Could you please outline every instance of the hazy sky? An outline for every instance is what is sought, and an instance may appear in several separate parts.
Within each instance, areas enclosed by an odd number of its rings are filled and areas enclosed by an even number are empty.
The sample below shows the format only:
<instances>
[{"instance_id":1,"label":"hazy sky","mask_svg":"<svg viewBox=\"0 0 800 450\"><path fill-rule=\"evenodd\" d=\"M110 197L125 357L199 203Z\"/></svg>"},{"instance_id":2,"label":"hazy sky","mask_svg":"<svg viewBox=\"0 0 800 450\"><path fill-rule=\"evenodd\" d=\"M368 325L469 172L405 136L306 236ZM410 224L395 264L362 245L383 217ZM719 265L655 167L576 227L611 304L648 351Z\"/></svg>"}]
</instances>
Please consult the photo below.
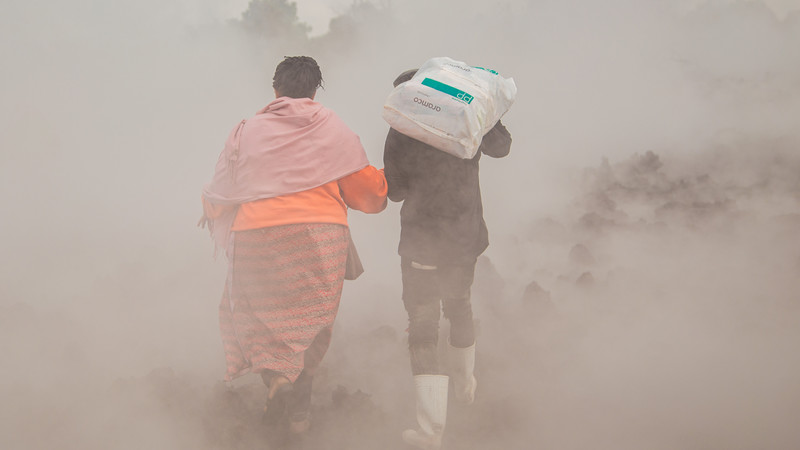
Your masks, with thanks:
<instances>
[{"instance_id":1,"label":"hazy sky","mask_svg":"<svg viewBox=\"0 0 800 450\"><path fill-rule=\"evenodd\" d=\"M296 0L299 19L312 27L311 36L322 35L327 32L330 19L344 12L355 0ZM222 0L219 12L223 17L239 17L251 0ZM769 6L781 17L791 10L800 9L800 0L762 0ZM688 7L703 3L728 3L732 0L672 0ZM373 0L373 4L382 2Z\"/></svg>"},{"instance_id":2,"label":"hazy sky","mask_svg":"<svg viewBox=\"0 0 800 450\"><path fill-rule=\"evenodd\" d=\"M323 34L327 32L330 19L344 12L353 2L353 0L302 0L296 1L300 20L308 24L312 27L311 35L314 36ZM251 0L223 0L224 8L223 14L227 14L230 17L238 17L247 7Z\"/></svg>"}]
</instances>

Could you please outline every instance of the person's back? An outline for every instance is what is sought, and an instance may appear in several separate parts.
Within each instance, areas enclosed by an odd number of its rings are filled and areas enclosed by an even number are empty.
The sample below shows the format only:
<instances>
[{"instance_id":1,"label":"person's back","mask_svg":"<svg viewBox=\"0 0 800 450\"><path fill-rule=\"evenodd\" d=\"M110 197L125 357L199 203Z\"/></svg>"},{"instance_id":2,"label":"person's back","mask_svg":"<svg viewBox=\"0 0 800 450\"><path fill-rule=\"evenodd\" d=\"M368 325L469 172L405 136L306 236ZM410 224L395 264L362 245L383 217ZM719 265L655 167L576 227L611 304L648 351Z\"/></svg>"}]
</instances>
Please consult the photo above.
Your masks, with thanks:
<instances>
[{"instance_id":1,"label":"person's back","mask_svg":"<svg viewBox=\"0 0 800 450\"><path fill-rule=\"evenodd\" d=\"M251 118L241 121L232 131L218 160L212 181L203 188L203 214L198 225L208 225L217 247L225 249L229 262L228 275L219 308L219 322L227 368L225 379L230 381L249 372L259 373L268 389L263 419L266 426L287 425L291 433L304 433L309 427L313 376L329 346L347 271L350 242L347 208L376 214L385 208L387 186L382 172L370 165L360 139L333 111L314 101L317 89L322 86L322 73L315 60L309 56L285 57L276 67L273 83L275 99Z\"/></svg>"},{"instance_id":2,"label":"person's back","mask_svg":"<svg viewBox=\"0 0 800 450\"><path fill-rule=\"evenodd\" d=\"M398 254L429 265L468 263L475 260L488 246L488 232L484 221L479 179L479 162L482 154L494 157L504 157L510 152L511 138L505 127L499 122L483 139L480 149L472 159L462 159L446 153L391 129L387 137L384 154L385 172L389 188L388 195L392 201L403 201L401 212L401 235Z\"/></svg>"}]
</instances>

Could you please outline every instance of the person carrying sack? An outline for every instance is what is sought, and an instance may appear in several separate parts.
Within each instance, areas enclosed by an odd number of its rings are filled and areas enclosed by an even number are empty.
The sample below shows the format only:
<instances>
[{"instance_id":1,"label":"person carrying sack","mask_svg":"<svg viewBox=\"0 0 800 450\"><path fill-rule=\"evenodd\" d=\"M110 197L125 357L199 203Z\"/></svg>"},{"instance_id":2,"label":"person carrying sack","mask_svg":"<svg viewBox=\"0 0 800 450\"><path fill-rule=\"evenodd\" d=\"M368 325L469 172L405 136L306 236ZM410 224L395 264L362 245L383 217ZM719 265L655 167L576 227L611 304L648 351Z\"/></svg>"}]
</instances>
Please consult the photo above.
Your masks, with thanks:
<instances>
[{"instance_id":1,"label":"person carrying sack","mask_svg":"<svg viewBox=\"0 0 800 450\"><path fill-rule=\"evenodd\" d=\"M455 401L470 405L475 397L477 381L473 374L475 361L475 334L470 295L477 258L488 246L488 231L484 221L478 172L481 155L499 158L510 154L511 136L503 124L498 122L484 135L474 156L466 159L446 152L390 128L385 142L384 167L390 200L403 203L400 214L401 230L398 251L401 258L402 297L409 321L408 338L411 366L415 388L418 428L404 431L402 437L409 444L422 449L436 449L440 448L446 420L449 382L453 382ZM441 364L438 355L438 329L441 309L450 323L448 350L448 364ZM413 77L417 70L403 72L394 82L395 88Z\"/></svg>"}]
</instances>

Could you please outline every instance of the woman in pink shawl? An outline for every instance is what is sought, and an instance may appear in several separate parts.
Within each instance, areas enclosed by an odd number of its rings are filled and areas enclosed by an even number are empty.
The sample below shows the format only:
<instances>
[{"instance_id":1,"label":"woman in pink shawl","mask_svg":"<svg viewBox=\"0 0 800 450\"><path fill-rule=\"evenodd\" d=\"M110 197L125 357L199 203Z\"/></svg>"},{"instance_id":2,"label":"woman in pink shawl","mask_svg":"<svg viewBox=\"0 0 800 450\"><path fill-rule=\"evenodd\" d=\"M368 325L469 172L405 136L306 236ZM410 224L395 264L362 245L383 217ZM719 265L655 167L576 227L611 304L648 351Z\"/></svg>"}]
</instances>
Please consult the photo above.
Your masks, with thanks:
<instances>
[{"instance_id":1,"label":"woman in pink shawl","mask_svg":"<svg viewBox=\"0 0 800 450\"><path fill-rule=\"evenodd\" d=\"M273 80L276 99L251 118L242 121L232 130L216 166L214 178L203 190L204 213L200 225L208 225L217 247L225 250L229 260L229 271L219 310L220 325L227 365L226 381L250 372L259 373L269 388L264 420L273 425L288 415L290 431L300 433L308 429L312 377L329 345L333 323L339 306L350 239L347 218L347 207L369 213L378 213L386 207L387 184L383 172L370 165L359 139L333 112L314 101L317 88L322 86L321 72L314 58L302 56L286 58L277 66Z\"/></svg>"}]
</instances>

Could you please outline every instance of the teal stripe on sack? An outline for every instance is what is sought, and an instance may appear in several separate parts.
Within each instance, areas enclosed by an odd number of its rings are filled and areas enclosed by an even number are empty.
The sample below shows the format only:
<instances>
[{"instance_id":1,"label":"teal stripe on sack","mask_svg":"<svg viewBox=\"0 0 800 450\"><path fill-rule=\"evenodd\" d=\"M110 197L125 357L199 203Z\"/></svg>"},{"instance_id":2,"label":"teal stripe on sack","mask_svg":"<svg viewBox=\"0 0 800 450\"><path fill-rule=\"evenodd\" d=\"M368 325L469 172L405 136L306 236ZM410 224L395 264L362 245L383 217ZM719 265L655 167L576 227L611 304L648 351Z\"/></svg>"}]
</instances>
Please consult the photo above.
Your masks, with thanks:
<instances>
[{"instance_id":1,"label":"teal stripe on sack","mask_svg":"<svg viewBox=\"0 0 800 450\"><path fill-rule=\"evenodd\" d=\"M499 75L499 73L498 72L494 70L481 67L477 66L473 66L474 68L486 71L491 73L495 75Z\"/></svg>"},{"instance_id":2,"label":"teal stripe on sack","mask_svg":"<svg viewBox=\"0 0 800 450\"><path fill-rule=\"evenodd\" d=\"M469 104L471 103L474 97L471 95L461 90L454 87L435 80L429 78L425 78L421 84L427 86L444 93L452 96Z\"/></svg>"}]
</instances>

